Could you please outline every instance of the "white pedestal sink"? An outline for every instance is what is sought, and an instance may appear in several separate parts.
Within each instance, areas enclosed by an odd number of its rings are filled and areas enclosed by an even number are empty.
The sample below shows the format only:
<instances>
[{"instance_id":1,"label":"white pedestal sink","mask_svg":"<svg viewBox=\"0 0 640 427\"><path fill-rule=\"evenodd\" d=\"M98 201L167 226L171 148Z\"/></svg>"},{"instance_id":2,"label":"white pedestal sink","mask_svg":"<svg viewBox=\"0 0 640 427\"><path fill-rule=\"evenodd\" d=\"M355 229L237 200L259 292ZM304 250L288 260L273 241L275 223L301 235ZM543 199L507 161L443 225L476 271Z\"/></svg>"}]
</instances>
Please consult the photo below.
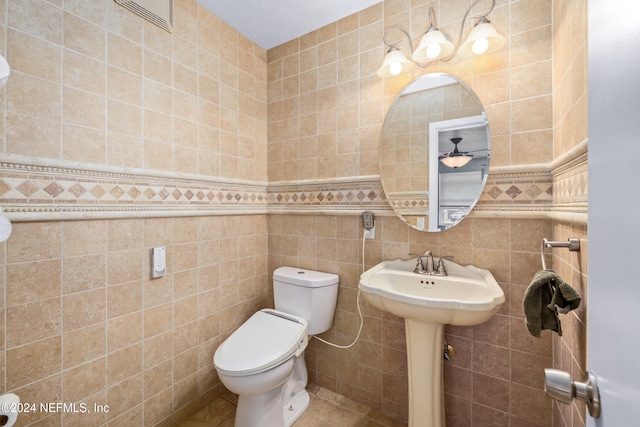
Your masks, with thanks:
<instances>
[{"instance_id":1,"label":"white pedestal sink","mask_svg":"<svg viewBox=\"0 0 640 427\"><path fill-rule=\"evenodd\" d=\"M405 319L408 362L409 406L409 427L444 427L444 405L442 375L443 345L443 325L448 324L465 326L483 323L493 316L505 301L504 293L489 271L470 266L462 266L445 259L448 276L425 275L414 273L415 260L395 260L382 262L361 275L359 287L366 300L376 307Z\"/></svg>"}]
</instances>

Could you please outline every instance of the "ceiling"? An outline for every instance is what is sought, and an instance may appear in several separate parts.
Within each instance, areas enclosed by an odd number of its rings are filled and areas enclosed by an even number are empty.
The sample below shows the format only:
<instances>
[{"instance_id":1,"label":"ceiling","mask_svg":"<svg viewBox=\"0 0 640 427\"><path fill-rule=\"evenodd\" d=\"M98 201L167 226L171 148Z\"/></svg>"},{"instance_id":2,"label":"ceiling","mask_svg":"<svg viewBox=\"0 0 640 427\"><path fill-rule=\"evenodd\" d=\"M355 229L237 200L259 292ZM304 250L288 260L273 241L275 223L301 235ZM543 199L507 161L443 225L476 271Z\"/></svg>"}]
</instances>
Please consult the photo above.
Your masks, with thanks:
<instances>
[{"instance_id":1,"label":"ceiling","mask_svg":"<svg viewBox=\"0 0 640 427\"><path fill-rule=\"evenodd\" d=\"M357 12L383 0L195 0L265 50L275 47Z\"/></svg>"}]
</instances>

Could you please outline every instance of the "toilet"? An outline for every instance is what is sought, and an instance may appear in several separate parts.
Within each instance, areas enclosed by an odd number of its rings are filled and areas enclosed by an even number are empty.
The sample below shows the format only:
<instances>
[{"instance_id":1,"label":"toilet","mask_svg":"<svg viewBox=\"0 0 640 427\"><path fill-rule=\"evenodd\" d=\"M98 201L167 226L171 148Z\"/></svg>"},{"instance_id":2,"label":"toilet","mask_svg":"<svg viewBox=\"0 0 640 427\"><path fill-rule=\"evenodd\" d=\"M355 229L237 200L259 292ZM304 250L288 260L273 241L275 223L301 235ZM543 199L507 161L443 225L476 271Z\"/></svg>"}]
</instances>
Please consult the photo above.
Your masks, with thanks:
<instances>
[{"instance_id":1,"label":"toilet","mask_svg":"<svg viewBox=\"0 0 640 427\"><path fill-rule=\"evenodd\" d=\"M215 352L214 362L219 378L228 390L239 395L234 427L290 427L309 406L309 395L306 389L308 377L304 356L309 337L327 331L332 325L337 299L339 276L334 274L284 266L275 270L273 274L274 309L264 309L255 313L223 342Z\"/></svg>"}]
</instances>

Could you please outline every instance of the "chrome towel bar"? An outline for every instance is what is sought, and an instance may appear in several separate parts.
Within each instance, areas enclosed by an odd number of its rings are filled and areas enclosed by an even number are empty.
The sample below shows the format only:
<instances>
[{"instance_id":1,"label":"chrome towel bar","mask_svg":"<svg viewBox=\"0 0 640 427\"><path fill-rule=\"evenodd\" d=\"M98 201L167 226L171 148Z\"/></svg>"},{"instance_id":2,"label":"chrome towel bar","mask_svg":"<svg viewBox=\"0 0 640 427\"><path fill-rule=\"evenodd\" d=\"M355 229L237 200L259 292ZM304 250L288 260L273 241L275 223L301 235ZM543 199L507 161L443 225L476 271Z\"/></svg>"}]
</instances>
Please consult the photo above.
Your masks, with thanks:
<instances>
[{"instance_id":1,"label":"chrome towel bar","mask_svg":"<svg viewBox=\"0 0 640 427\"><path fill-rule=\"evenodd\" d=\"M580 239L576 238L569 238L567 242L560 242L550 241L545 238L543 238L541 246L541 259L543 270L547 270L544 254L544 248L568 248L572 252L580 252Z\"/></svg>"}]
</instances>

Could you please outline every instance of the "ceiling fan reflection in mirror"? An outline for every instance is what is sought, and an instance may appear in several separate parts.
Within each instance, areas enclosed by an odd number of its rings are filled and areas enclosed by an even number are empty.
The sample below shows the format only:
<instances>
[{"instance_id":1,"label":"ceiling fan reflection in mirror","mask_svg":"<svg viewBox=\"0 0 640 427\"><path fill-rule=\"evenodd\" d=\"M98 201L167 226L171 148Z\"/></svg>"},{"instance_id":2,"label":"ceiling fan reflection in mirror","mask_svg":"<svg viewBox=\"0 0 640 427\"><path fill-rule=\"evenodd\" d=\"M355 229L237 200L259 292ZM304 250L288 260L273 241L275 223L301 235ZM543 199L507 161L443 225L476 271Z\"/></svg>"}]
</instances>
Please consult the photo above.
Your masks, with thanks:
<instances>
[{"instance_id":1,"label":"ceiling fan reflection in mirror","mask_svg":"<svg viewBox=\"0 0 640 427\"><path fill-rule=\"evenodd\" d=\"M458 144L464 139L461 137L454 137L449 140L455 145L454 151L442 152L439 155L438 159L446 166L456 169L464 166L468 164L472 159L474 155L468 153L473 153L483 151L488 151L488 149L484 148L476 150L464 151L460 151L458 148Z\"/></svg>"},{"instance_id":2,"label":"ceiling fan reflection in mirror","mask_svg":"<svg viewBox=\"0 0 640 427\"><path fill-rule=\"evenodd\" d=\"M468 152L462 152L458 150L458 145L462 140L464 138L457 137L449 139L454 145L455 147L453 152L446 152L440 155L439 159L443 164L447 166L455 169L459 167L465 166L472 159L473 155Z\"/></svg>"}]
</instances>

